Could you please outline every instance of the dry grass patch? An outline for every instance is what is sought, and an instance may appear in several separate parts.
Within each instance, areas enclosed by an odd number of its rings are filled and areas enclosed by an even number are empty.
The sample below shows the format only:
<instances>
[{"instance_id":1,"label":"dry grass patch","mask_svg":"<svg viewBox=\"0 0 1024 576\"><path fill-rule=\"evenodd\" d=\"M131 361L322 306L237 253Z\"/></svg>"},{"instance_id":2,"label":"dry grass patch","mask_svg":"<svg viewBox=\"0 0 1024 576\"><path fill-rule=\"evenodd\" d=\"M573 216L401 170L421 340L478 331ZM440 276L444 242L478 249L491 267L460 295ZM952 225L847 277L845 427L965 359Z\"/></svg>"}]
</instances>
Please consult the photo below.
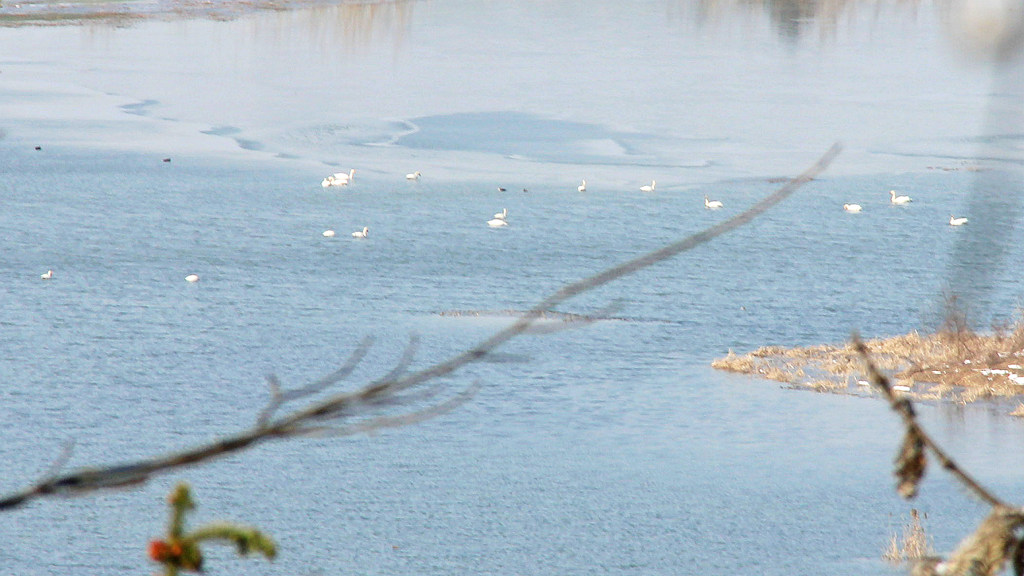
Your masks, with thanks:
<instances>
[{"instance_id":1,"label":"dry grass patch","mask_svg":"<svg viewBox=\"0 0 1024 576\"><path fill-rule=\"evenodd\" d=\"M766 379L795 384L805 376L803 369L798 365L783 358L775 357L760 357L753 356L760 351L747 355L737 355L730 350L727 356L713 361L711 366L717 369L733 372L755 375Z\"/></svg>"},{"instance_id":2,"label":"dry grass patch","mask_svg":"<svg viewBox=\"0 0 1024 576\"><path fill-rule=\"evenodd\" d=\"M920 515L916 509L911 509L910 519L903 529L902 536L893 533L883 555L884 559L894 564L899 564L906 561L911 562L934 556L930 538L927 534L923 526Z\"/></svg>"},{"instance_id":3,"label":"dry grass patch","mask_svg":"<svg viewBox=\"0 0 1024 576\"><path fill-rule=\"evenodd\" d=\"M842 392L847 390L847 384L832 380L822 379L818 379L801 384L812 390L820 392Z\"/></svg>"},{"instance_id":4,"label":"dry grass patch","mask_svg":"<svg viewBox=\"0 0 1024 576\"><path fill-rule=\"evenodd\" d=\"M903 392L919 399L947 399L963 402L1024 396L1024 320L1012 325L994 329L989 333L983 334L964 328L962 323L948 322L946 327L933 334L924 335L915 331L908 334L870 340L865 342L873 360L885 372L895 379ZM714 368L753 375L819 391L838 393L849 392L852 383L866 380L861 359L852 346L847 344L840 346L824 345L788 348L777 346L765 346L744 355L738 355L731 351L727 356L712 363ZM854 389L869 390L862 386Z\"/></svg>"},{"instance_id":5,"label":"dry grass patch","mask_svg":"<svg viewBox=\"0 0 1024 576\"><path fill-rule=\"evenodd\" d=\"M738 356L731 349L726 356L722 358L714 360L710 365L714 368L727 371L750 374L756 373L756 365L754 360L751 355Z\"/></svg>"}]
</instances>

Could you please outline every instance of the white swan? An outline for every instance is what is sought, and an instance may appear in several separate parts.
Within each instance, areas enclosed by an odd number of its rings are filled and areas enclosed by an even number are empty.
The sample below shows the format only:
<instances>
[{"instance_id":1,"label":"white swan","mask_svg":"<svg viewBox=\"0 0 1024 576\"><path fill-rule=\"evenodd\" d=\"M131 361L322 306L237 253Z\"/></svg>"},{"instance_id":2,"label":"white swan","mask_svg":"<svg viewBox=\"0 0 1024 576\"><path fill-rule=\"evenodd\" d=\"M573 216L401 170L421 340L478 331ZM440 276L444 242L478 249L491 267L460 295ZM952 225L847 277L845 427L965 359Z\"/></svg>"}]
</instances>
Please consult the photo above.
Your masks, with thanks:
<instances>
[{"instance_id":1,"label":"white swan","mask_svg":"<svg viewBox=\"0 0 1024 576\"><path fill-rule=\"evenodd\" d=\"M952 214L950 217L949 224L952 226L962 226L968 222L968 218L964 217L954 217Z\"/></svg>"},{"instance_id":2,"label":"white swan","mask_svg":"<svg viewBox=\"0 0 1024 576\"><path fill-rule=\"evenodd\" d=\"M419 180L421 176L421 172L417 171L416 172L410 173L405 176L407 180Z\"/></svg>"},{"instance_id":3,"label":"white swan","mask_svg":"<svg viewBox=\"0 0 1024 576\"><path fill-rule=\"evenodd\" d=\"M587 180L583 179L581 184L577 188L579 192L585 192L586 190L586 181Z\"/></svg>"},{"instance_id":4,"label":"white swan","mask_svg":"<svg viewBox=\"0 0 1024 576\"><path fill-rule=\"evenodd\" d=\"M644 185L639 189L643 192L651 192L655 190L656 185L656 181L652 179L652 183L649 185Z\"/></svg>"},{"instance_id":5,"label":"white swan","mask_svg":"<svg viewBox=\"0 0 1024 576\"><path fill-rule=\"evenodd\" d=\"M196 274L190 274L185 277L186 282L194 283L199 281L199 276Z\"/></svg>"},{"instance_id":6,"label":"white swan","mask_svg":"<svg viewBox=\"0 0 1024 576\"><path fill-rule=\"evenodd\" d=\"M508 212L507 213L507 208L503 208L502 211L493 215L493 219L495 219L506 220Z\"/></svg>"},{"instance_id":7,"label":"white swan","mask_svg":"<svg viewBox=\"0 0 1024 576\"><path fill-rule=\"evenodd\" d=\"M364 226L362 230L354 232L351 234L353 238L367 238L368 236L368 227Z\"/></svg>"},{"instance_id":8,"label":"white swan","mask_svg":"<svg viewBox=\"0 0 1024 576\"><path fill-rule=\"evenodd\" d=\"M706 209L718 209L723 207L723 203L718 200L710 200L706 194L704 200L704 204Z\"/></svg>"},{"instance_id":9,"label":"white swan","mask_svg":"<svg viewBox=\"0 0 1024 576\"><path fill-rule=\"evenodd\" d=\"M508 226L508 222L502 218L494 218L488 221L487 220L487 225L493 228Z\"/></svg>"},{"instance_id":10,"label":"white swan","mask_svg":"<svg viewBox=\"0 0 1024 576\"><path fill-rule=\"evenodd\" d=\"M326 230L321 234L325 237L334 237L336 234L334 230Z\"/></svg>"},{"instance_id":11,"label":"white swan","mask_svg":"<svg viewBox=\"0 0 1024 576\"><path fill-rule=\"evenodd\" d=\"M41 279L48 280L53 278L53 272L52 270L48 270L47 272L41 275Z\"/></svg>"},{"instance_id":12,"label":"white swan","mask_svg":"<svg viewBox=\"0 0 1024 576\"><path fill-rule=\"evenodd\" d=\"M906 204L912 201L911 197L904 195L897 195L895 190L890 190L891 203L898 205Z\"/></svg>"},{"instance_id":13,"label":"white swan","mask_svg":"<svg viewBox=\"0 0 1024 576\"><path fill-rule=\"evenodd\" d=\"M862 206L858 204L844 204L843 207L845 211L852 213L858 213L862 211Z\"/></svg>"},{"instance_id":14,"label":"white swan","mask_svg":"<svg viewBox=\"0 0 1024 576\"><path fill-rule=\"evenodd\" d=\"M325 188L332 186L347 186L354 178L355 169L351 169L348 174L342 173L337 173L330 175L323 179L321 185Z\"/></svg>"}]
</instances>

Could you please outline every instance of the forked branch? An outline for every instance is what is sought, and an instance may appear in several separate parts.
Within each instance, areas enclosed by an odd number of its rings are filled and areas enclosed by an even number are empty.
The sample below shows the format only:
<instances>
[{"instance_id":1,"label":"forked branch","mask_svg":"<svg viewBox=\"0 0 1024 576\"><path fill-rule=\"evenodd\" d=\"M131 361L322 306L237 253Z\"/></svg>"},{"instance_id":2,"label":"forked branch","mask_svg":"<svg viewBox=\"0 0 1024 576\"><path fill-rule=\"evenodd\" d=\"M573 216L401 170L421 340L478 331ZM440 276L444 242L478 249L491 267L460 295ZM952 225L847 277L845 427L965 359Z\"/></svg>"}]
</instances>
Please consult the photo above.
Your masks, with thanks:
<instances>
[{"instance_id":1,"label":"forked branch","mask_svg":"<svg viewBox=\"0 0 1024 576\"><path fill-rule=\"evenodd\" d=\"M26 489L0 498L0 510L9 510L44 496L79 494L102 489L122 487L144 482L159 473L195 465L250 448L261 442L302 436L345 435L394 426L403 426L443 414L466 402L477 389L476 383L443 400L434 401L423 408L399 414L381 414L380 410L413 406L438 397L446 388L440 385L426 389L421 385L438 380L483 357L501 345L524 333L547 311L576 296L676 256L746 224L788 197L827 168L842 148L837 142L807 170L747 210L723 222L664 247L574 283L565 286L522 315L517 321L470 349L420 371L407 373L416 347L414 339L393 370L381 378L353 392L340 393L280 416L274 416L286 403L307 398L324 391L349 376L366 355L371 341L364 340L344 365L334 372L300 389L282 392L276 378L270 377L271 398L252 429L211 443L152 459L100 468L88 468L61 475L54 473ZM417 394L408 393L415 387Z\"/></svg>"}]
</instances>

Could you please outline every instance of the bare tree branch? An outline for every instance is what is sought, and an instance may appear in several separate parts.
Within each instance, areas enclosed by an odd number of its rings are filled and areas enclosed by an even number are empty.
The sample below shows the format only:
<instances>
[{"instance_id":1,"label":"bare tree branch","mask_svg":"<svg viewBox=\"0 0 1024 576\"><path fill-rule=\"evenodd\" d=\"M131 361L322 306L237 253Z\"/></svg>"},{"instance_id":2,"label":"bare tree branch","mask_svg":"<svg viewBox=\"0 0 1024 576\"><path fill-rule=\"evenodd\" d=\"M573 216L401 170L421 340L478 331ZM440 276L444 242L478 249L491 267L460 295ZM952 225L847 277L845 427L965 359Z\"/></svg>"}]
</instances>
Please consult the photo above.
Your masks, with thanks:
<instances>
[{"instance_id":1,"label":"bare tree branch","mask_svg":"<svg viewBox=\"0 0 1024 576\"><path fill-rule=\"evenodd\" d=\"M420 371L406 374L415 352L417 340L412 340L393 370L381 378L354 392L341 393L274 419L273 415L285 403L321 392L349 376L364 358L371 344L369 339L364 340L341 368L301 389L282 392L275 376L270 378L271 398L252 429L214 442L153 459L102 468L87 468L60 476L50 476L19 492L0 497L0 511L13 509L42 496L79 494L102 489L122 487L145 482L155 474L191 466L244 450L264 441L304 436L340 436L419 422L447 412L467 401L479 387L476 383L452 398L415 411L389 416L371 416L367 408L380 406L387 402L398 405L436 396L441 390L420 391L417 395L401 394L410 389L445 376L483 357L502 344L524 333L548 310L580 294L669 259L746 224L791 195L826 169L842 148L837 142L813 166L747 210L721 223L669 245L564 287L542 301L509 326L467 351Z\"/></svg>"},{"instance_id":2,"label":"bare tree branch","mask_svg":"<svg viewBox=\"0 0 1024 576\"><path fill-rule=\"evenodd\" d=\"M1007 509L1012 508L986 489L955 462L924 430L918 423L916 414L909 399L896 394L889 380L872 361L867 347L858 336L853 335L853 344L865 363L869 378L873 385L879 389L890 403L891 408L899 414L904 424L906 433L903 448L897 462L898 466L897 474L901 481L899 492L906 498L913 498L916 494L917 484L924 475L924 449L930 451L938 461L939 465L947 471L973 495L994 508ZM920 446L915 451L914 445Z\"/></svg>"},{"instance_id":3,"label":"bare tree branch","mask_svg":"<svg viewBox=\"0 0 1024 576\"><path fill-rule=\"evenodd\" d=\"M290 401L311 396L324 390L348 377L365 357L373 343L373 337L365 337L343 365L333 372L319 379L304 387L294 390L282 392L277 377L271 374L268 378L268 383L271 389L271 398L266 408L262 411L257 420L257 428L265 427L273 413L284 404Z\"/></svg>"}]
</instances>

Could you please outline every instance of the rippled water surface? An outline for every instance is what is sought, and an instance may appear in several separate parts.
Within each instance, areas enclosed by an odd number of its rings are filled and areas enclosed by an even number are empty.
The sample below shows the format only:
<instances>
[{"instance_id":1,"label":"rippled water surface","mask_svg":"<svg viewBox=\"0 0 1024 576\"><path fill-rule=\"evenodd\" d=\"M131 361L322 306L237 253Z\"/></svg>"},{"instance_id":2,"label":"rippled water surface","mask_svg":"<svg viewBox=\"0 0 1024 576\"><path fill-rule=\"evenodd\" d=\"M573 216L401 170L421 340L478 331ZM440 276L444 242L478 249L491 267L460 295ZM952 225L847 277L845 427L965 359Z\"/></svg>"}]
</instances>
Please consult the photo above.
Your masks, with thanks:
<instances>
[{"instance_id":1,"label":"rippled water surface","mask_svg":"<svg viewBox=\"0 0 1024 576\"><path fill-rule=\"evenodd\" d=\"M199 505L195 522L226 518L259 525L278 539L282 555L273 563L234 559L232 550L209 549L210 574L893 574L880 556L891 534L901 531L910 507L895 496L890 467L900 437L897 420L878 399L802 392L710 369L709 362L730 350L843 341L853 330L879 337L935 326L950 288L967 295L979 324L1009 317L1019 304L1021 141L1018 69L968 62L948 44L940 18L929 9L846 14L834 28L824 14L791 22L751 8L704 12L687 3L486 3L447 1L316 8L250 15L227 22L201 20L7 29L0 39L0 313L1 492L16 490L47 473L69 439L77 441L67 468L121 462L196 444L252 425L268 399L267 374L295 387L333 370L369 335L376 343L348 385L364 383L392 369L414 333L421 339L413 368L422 368L472 346L558 288L736 215L809 165L837 139L847 146L830 170L756 222L690 252L567 302L558 311L601 318L576 329L523 336L442 382L450 391L482 386L472 401L434 420L367 436L273 443L124 492L31 503L0 520L0 565L15 574L120 574L149 572L144 545L164 529L163 497L180 478L192 482ZM920 407L935 435L989 486L1010 500L1022 491L1020 425L999 406ZM938 550L949 550L986 512L935 470L919 499ZM324 175L357 169L350 187L321 188ZM486 220L507 207L509 227L488 229ZM910 206L889 205L890 188L915 198ZM948 226L950 213L972 218L962 229ZM704 195L724 201L721 211L704 210ZM842 212L846 201L864 205L860 215ZM349 236L367 225L368 239Z\"/></svg>"}]
</instances>

